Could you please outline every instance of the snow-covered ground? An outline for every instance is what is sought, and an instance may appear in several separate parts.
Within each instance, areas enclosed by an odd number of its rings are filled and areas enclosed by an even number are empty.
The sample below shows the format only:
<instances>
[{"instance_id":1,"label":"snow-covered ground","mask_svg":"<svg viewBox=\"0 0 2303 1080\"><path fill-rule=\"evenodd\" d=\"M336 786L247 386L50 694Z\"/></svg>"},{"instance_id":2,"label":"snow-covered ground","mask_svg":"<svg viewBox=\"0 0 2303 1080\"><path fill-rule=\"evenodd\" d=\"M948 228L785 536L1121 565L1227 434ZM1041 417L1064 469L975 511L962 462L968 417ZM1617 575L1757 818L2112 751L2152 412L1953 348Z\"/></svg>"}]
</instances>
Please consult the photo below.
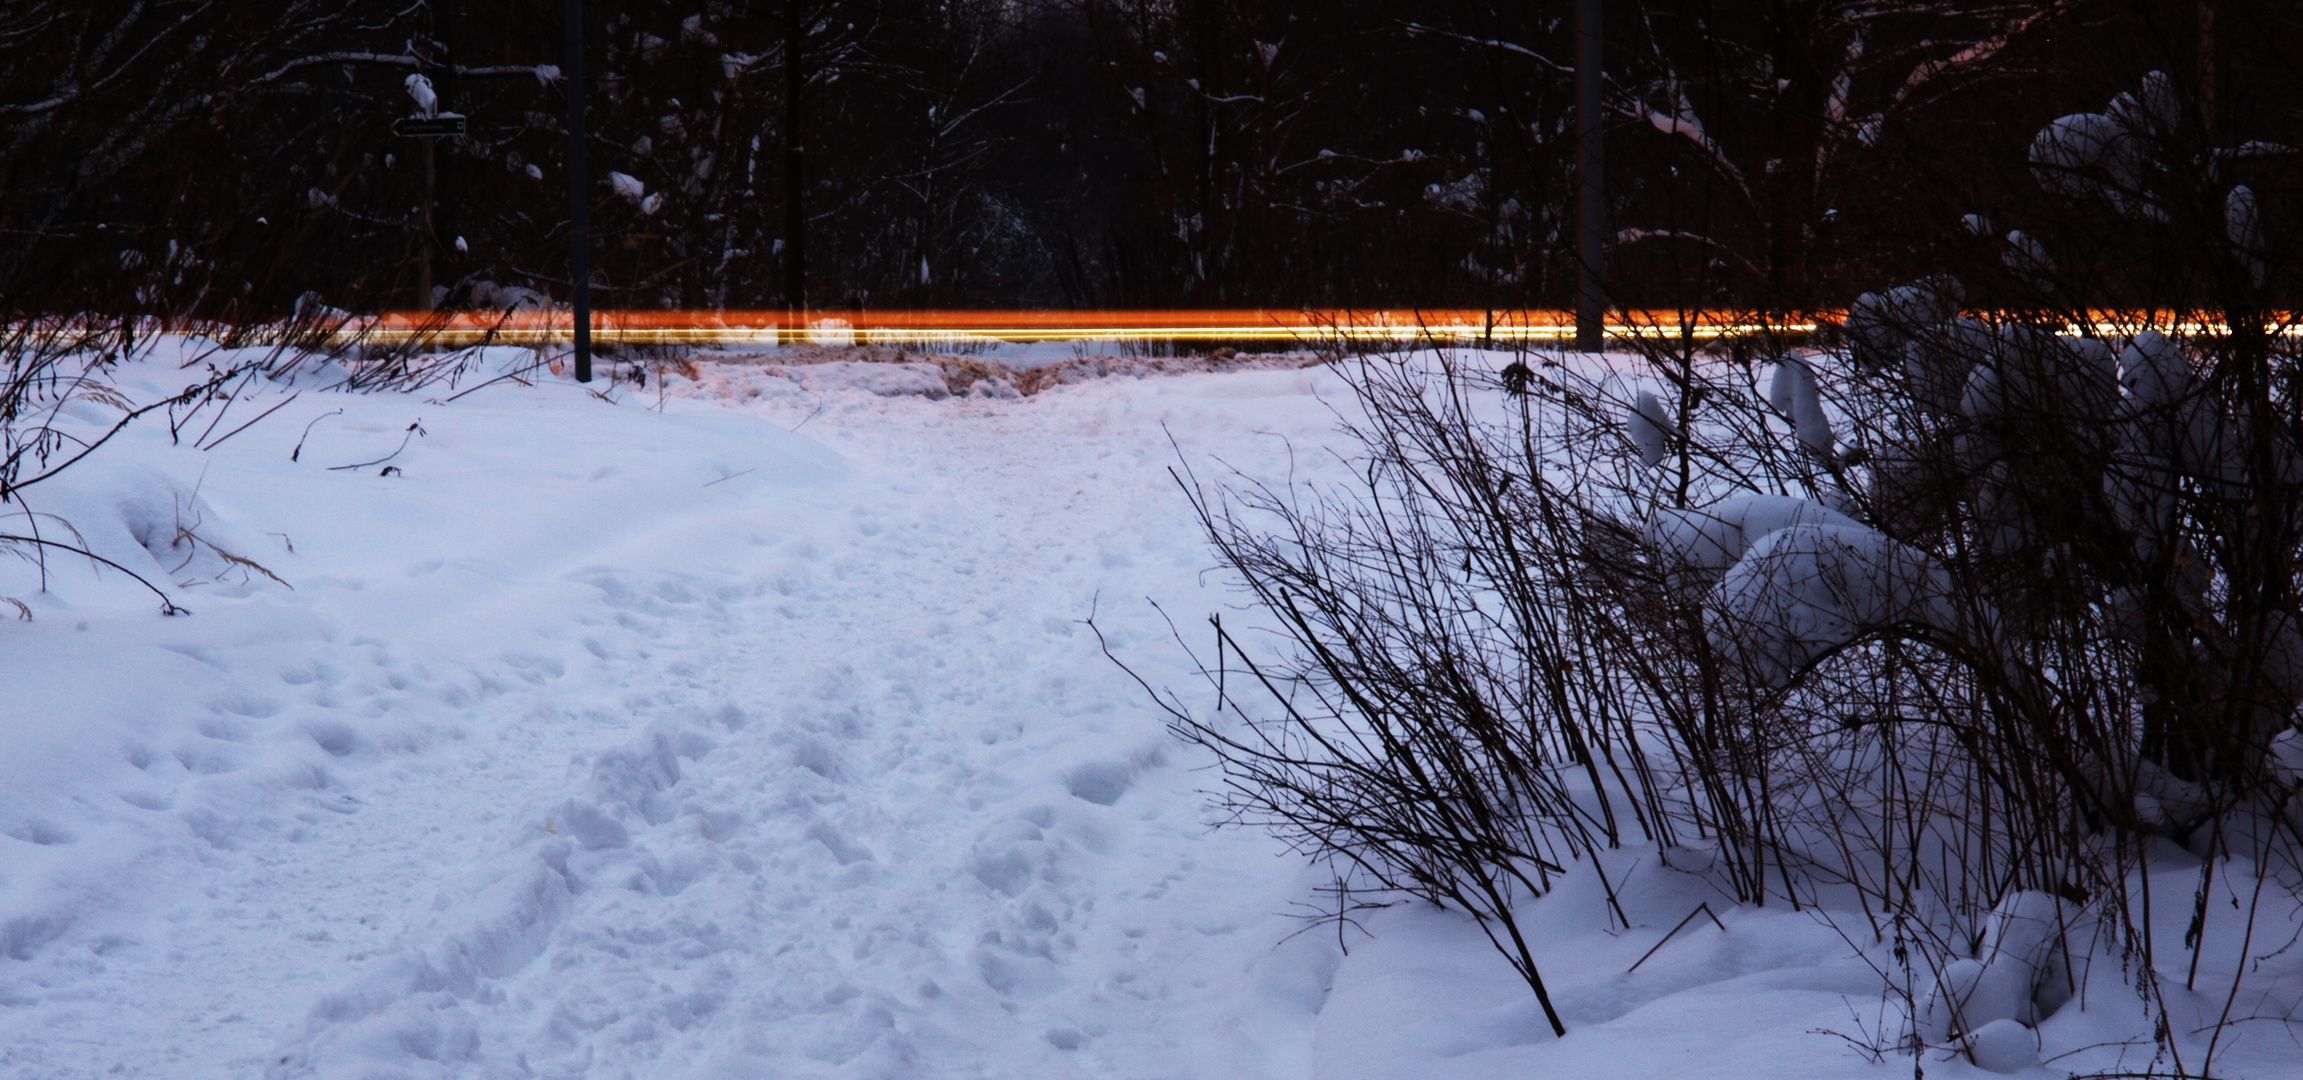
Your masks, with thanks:
<instances>
[{"instance_id":1,"label":"snow-covered ground","mask_svg":"<svg viewBox=\"0 0 2303 1080\"><path fill-rule=\"evenodd\" d=\"M1587 867L1528 917L1570 1035L1555 1040L1525 988L1468 922L1416 905L1369 912L1356 930L1299 930L1323 874L1260 833L1210 829L1202 790L1218 783L1083 625L1092 612L1114 650L1156 685L1195 685L1154 600L1187 632L1234 603L1167 468L1182 458L1276 479L1337 475L1343 385L1322 368L1099 379L1013 396L924 397L903 378L808 379L759 367L709 366L669 390L502 383L468 396L307 393L206 453L148 421L30 497L46 529L68 519L93 550L156 578L194 614L172 618L126 576L65 557L0 567L0 588L36 615L0 626L0 1077L1128 1077L1132 1078L1837 1077L1908 1075L1908 1056L1876 1062L1850 1044L1894 1037L1878 980L1850 943L1808 913L1733 907L1701 876L1663 869L1651 849L1610 856L1633 927L1612 925ZM2096 1000L2047 1024L2048 1055L2096 1042L2084 1068L2144 1067L2151 1053L2135 999L2109 972L2092 980ZM2303 1054L2268 1023L2235 1072L2266 1077ZM144 400L176 389L172 363L126 369L122 386ZM1727 929L1699 920L1625 972L1706 899ZM1930 1076L1974 1074L1931 1055Z\"/></svg>"}]
</instances>

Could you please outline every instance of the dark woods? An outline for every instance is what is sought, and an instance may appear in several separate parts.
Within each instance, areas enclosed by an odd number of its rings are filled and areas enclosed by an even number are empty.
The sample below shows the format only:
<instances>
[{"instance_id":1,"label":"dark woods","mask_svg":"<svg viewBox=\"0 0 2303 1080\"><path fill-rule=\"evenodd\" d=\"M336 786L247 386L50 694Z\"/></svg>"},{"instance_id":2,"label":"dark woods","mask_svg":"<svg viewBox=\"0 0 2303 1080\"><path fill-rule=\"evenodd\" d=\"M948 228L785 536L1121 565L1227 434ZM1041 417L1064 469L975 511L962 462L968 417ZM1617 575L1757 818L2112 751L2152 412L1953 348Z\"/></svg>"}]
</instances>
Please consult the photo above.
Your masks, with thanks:
<instances>
[{"instance_id":1,"label":"dark woods","mask_svg":"<svg viewBox=\"0 0 2303 1080\"><path fill-rule=\"evenodd\" d=\"M584 6L595 303L610 307L1203 305L1564 307L1572 300L1572 3L1213 3L1200 0L698 0L689 6L592 0ZM23 0L0 11L0 302L11 314L85 312L240 321L284 316L308 293L350 311L424 306L426 284L448 305L486 305L515 285L564 300L568 273L563 4L558 0L441 3ZM1670 3L1608 4L1606 133L1612 300L1630 306L1835 306L1884 279L1946 269L2029 288L2004 262L2004 231L1960 223L2038 194L2026 144L2053 117L2093 109L2158 69L2200 104L2179 135L2255 177L2268 247L2291 248L2290 157L2244 148L2292 143L2297 72L2279 56L2300 39L2294 9L2274 4L2038 3ZM2232 283L2162 257L2167 221L2109 229L2078 213L2062 225L2029 225L2100 304ZM394 136L417 74L469 125L465 136L426 140ZM2221 214L2221 193L2202 190L2170 220Z\"/></svg>"}]
</instances>

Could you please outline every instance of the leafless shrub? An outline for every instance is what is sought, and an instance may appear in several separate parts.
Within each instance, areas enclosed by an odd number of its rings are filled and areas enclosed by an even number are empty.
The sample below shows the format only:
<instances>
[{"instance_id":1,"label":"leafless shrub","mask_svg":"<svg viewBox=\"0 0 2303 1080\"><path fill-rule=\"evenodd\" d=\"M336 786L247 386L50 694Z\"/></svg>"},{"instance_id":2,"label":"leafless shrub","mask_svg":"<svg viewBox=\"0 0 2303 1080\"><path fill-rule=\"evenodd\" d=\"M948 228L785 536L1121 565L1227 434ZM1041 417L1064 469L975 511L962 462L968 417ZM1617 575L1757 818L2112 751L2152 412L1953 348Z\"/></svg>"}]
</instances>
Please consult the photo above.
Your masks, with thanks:
<instances>
[{"instance_id":1,"label":"leafless shrub","mask_svg":"<svg viewBox=\"0 0 2303 1080\"><path fill-rule=\"evenodd\" d=\"M172 440L210 451L283 407L299 390L264 408L245 406L255 389L292 376L311 365L346 355L344 315L314 304L284 322L266 325L212 326L186 320L78 317L28 317L0 325L0 520L10 523L0 535L0 548L38 564L45 589L49 554L70 554L128 575L160 597L165 614L183 613L165 591L139 573L91 551L71 523L29 504L40 486L93 455L139 420L167 424ZM122 389L111 376L124 361L149 358L158 339L171 335L190 344L180 360L181 389L146 401ZM241 569L277 579L268 569L209 544L220 559ZM374 380L376 386L421 379L423 371L403 366L393 377ZM207 541L180 521L176 543L197 546ZM330 386L359 390L356 378L338 378ZM19 614L28 618L30 608L12 600Z\"/></svg>"},{"instance_id":2,"label":"leafless shrub","mask_svg":"<svg viewBox=\"0 0 2303 1080\"><path fill-rule=\"evenodd\" d=\"M2293 596L2303 510L2288 404L2224 390L2216 374L2252 362L2256 387L2278 387L2303 357L2263 338L2060 337L2022 319L1944 316L1900 325L1909 363L1862 362L1765 332L1704 349L1685 331L1638 335L1636 362L1527 353L1495 372L1443 350L1363 358L1349 373L1364 419L1347 425L1360 479L1351 489L1183 477L1217 554L1283 631L1284 651L1247 649L1218 626L1213 712L1166 697L1178 734L1213 749L1225 768L1224 810L1340 865L1339 887L1414 895L1469 912L1542 997L1533 949L1512 912L1587 854L1630 841L1708 851L1711 872L1744 903L1814 906L1880 960L1909 1024L1898 1043L1972 1053L1965 1037L1995 1018L2034 1024L2077 992L2091 958L2116 956L2157 1012L2170 944L2148 931L2153 845L2183 843L2202 856L2186 985L2213 977L2235 1003L2247 972L2197 970L2211 875L2240 864L2290 903L2303 883L2294 782L2276 761L2303 684ZM2215 1054L2220 1021L2199 1041L2160 1034L2160 1051L2177 1074L2201 1074ZM2008 1003L1981 1005L1976 985L2018 980Z\"/></svg>"}]
</instances>

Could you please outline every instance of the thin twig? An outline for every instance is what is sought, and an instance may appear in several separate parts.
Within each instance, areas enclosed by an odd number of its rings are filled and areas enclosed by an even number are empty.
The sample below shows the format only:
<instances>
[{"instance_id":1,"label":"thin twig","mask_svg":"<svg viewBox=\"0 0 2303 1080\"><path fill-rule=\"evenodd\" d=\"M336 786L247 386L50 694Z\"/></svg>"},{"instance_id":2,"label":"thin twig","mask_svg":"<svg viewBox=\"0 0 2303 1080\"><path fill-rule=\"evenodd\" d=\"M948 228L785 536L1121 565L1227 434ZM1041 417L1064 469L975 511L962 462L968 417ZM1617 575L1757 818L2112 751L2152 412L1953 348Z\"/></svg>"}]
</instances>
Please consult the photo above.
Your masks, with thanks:
<instances>
[{"instance_id":1,"label":"thin twig","mask_svg":"<svg viewBox=\"0 0 2303 1080\"><path fill-rule=\"evenodd\" d=\"M1685 918L1644 954L1627 970L1626 975L1635 972L1639 967L1699 914L1709 916L1718 928L1724 933L1726 929L1723 924L1708 906L1708 901L1701 901Z\"/></svg>"},{"instance_id":2,"label":"thin twig","mask_svg":"<svg viewBox=\"0 0 2303 1080\"><path fill-rule=\"evenodd\" d=\"M85 557L126 574L160 598L163 603L162 614L168 616L192 614L190 610L182 608L174 603L166 593L140 575L120 564L84 548L41 538L0 533L0 542L28 543L46 547L52 547Z\"/></svg>"},{"instance_id":3,"label":"thin twig","mask_svg":"<svg viewBox=\"0 0 2303 1080\"><path fill-rule=\"evenodd\" d=\"M405 431L402 443L391 453L381 458L365 462L329 467L329 471L338 471L358 469L387 462L398 456L416 435L424 433L419 420L412 422Z\"/></svg>"},{"instance_id":4,"label":"thin twig","mask_svg":"<svg viewBox=\"0 0 2303 1080\"><path fill-rule=\"evenodd\" d=\"M340 408L314 418L308 423L291 454L291 462L299 461L301 450L307 439L312 428L321 420L333 416L342 415L344 410Z\"/></svg>"},{"instance_id":5,"label":"thin twig","mask_svg":"<svg viewBox=\"0 0 2303 1080\"><path fill-rule=\"evenodd\" d=\"M296 391L287 398L260 414L255 418L225 434L200 449L204 451L211 451L232 437L254 425L293 402L303 391Z\"/></svg>"}]
</instances>

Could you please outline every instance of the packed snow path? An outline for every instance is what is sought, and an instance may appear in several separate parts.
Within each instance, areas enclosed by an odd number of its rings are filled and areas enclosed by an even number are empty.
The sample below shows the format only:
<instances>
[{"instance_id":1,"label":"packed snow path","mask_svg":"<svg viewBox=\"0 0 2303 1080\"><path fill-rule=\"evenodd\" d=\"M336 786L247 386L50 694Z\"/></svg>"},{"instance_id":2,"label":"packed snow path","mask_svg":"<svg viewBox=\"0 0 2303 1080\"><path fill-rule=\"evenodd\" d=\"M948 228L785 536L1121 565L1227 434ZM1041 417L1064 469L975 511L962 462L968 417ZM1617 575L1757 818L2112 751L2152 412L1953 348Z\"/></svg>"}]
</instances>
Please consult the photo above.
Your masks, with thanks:
<instances>
[{"instance_id":1,"label":"packed snow path","mask_svg":"<svg viewBox=\"0 0 2303 1080\"><path fill-rule=\"evenodd\" d=\"M376 1075L721 1076L1301 1075L1332 949L1278 948L1309 878L1263 836L1209 830L1157 716L1080 622L1100 600L1105 631L1171 681L1181 675L1147 595L1196 619L1227 601L1173 481L1163 421L1231 448L1324 434L1333 418L1297 408L1276 419L1260 398L1304 395L1310 375L1263 373L1078 390L1031 401L928 401L851 392L762 400L750 412L636 394L612 409L564 388L490 391L443 410L401 398L322 395L304 465L285 461L305 417L283 416L206 459L140 443L157 474L116 476L91 467L68 516L94 521L142 484L162 486L152 517L198 500L202 535L287 579L187 590L193 618L161 621L122 587L110 608L67 611L65 588L5 648L19 716L83 716L81 730L12 734L15 790L58 776L56 798L12 824L42 854L50 909L11 912L0 1058L10 1076ZM424 429L392 477L311 467L390 445L419 412Z\"/></svg>"}]
</instances>

